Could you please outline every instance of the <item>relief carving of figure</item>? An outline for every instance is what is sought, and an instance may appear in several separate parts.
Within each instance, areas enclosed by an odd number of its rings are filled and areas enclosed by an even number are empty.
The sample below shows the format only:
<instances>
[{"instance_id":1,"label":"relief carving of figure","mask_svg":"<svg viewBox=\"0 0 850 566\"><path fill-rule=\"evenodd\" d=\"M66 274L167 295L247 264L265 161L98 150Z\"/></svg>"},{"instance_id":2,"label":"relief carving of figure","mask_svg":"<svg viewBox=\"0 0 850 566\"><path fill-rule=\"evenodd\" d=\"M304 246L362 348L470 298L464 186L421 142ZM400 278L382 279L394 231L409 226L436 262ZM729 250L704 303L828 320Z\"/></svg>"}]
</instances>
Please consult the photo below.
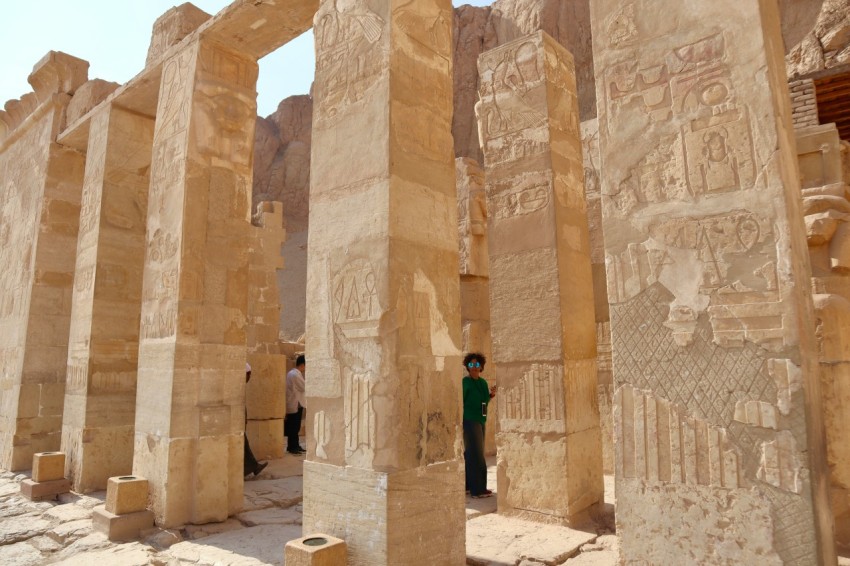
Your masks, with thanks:
<instances>
[{"instance_id":1,"label":"relief carving of figure","mask_svg":"<svg viewBox=\"0 0 850 566\"><path fill-rule=\"evenodd\" d=\"M377 76L381 73L384 62L383 51L374 47L382 36L385 22L380 16L370 9L364 0L334 0L322 5L314 18L317 49L316 73L322 79L317 81L317 90L324 91L315 97L323 108L319 115L326 120L333 120L343 108L362 100Z\"/></svg>"}]
</instances>

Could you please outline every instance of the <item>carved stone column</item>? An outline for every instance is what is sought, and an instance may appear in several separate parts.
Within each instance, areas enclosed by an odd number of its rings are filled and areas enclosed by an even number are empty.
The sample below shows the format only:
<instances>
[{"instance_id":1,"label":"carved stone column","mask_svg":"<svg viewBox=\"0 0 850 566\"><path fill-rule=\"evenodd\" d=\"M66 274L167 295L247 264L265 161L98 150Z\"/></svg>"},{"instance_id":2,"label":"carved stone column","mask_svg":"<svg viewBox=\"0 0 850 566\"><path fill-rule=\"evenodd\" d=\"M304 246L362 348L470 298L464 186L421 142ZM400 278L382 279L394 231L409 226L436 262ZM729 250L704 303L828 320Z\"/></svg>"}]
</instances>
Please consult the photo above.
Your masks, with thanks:
<instances>
[{"instance_id":1,"label":"carved stone column","mask_svg":"<svg viewBox=\"0 0 850 566\"><path fill-rule=\"evenodd\" d=\"M487 366L487 378L489 386L497 385L492 358L492 342L490 325L489 278L489 263L487 235L487 216L484 180L484 172L476 161L470 158L455 158L457 181L459 242L462 342L464 353L481 352L490 362ZM498 416L495 402L489 406L488 425L485 429L485 455L496 454L495 435Z\"/></svg>"},{"instance_id":2,"label":"carved stone column","mask_svg":"<svg viewBox=\"0 0 850 566\"><path fill-rule=\"evenodd\" d=\"M209 41L194 40L164 61L153 146L141 317L133 472L150 480L152 508L159 526L220 521L241 508L243 497L243 449L247 294L252 147L256 110L257 60Z\"/></svg>"},{"instance_id":3,"label":"carved stone column","mask_svg":"<svg viewBox=\"0 0 850 566\"><path fill-rule=\"evenodd\" d=\"M824 433L811 300L808 290L810 273L777 4L759 0L721 0L709 3L693 0L591 1L597 89L605 246L613 349L617 528L623 556L634 562L661 563L685 554L696 563L835 564L824 457Z\"/></svg>"},{"instance_id":4,"label":"carved stone column","mask_svg":"<svg viewBox=\"0 0 850 566\"><path fill-rule=\"evenodd\" d=\"M842 144L835 123L796 129L797 150L803 190L803 204L812 269L812 290L816 316L815 323L819 352L827 447L827 460L830 471L831 499L834 518L836 543L846 548L850 546L850 444L847 439L850 432L850 275L850 186L843 174L842 159Z\"/></svg>"},{"instance_id":5,"label":"carved stone column","mask_svg":"<svg viewBox=\"0 0 850 566\"><path fill-rule=\"evenodd\" d=\"M83 191L72 306L62 443L67 469L75 491L84 492L106 489L108 477L132 473L137 363L149 178L154 120L110 105L101 110L91 120Z\"/></svg>"},{"instance_id":6,"label":"carved stone column","mask_svg":"<svg viewBox=\"0 0 850 566\"><path fill-rule=\"evenodd\" d=\"M72 94L87 78L88 63L63 53L51 52L37 64L29 79L36 92L5 104L6 111L0 113L0 263L0 430L0 468L16 471L30 469L34 452L58 450L60 443L72 289L84 163L83 155L54 143L64 124L66 110Z\"/></svg>"},{"instance_id":7,"label":"carved stone column","mask_svg":"<svg viewBox=\"0 0 850 566\"><path fill-rule=\"evenodd\" d=\"M465 556L465 527L461 444L461 383L457 210L451 122L452 108L451 64L452 9L449 1L415 2L396 0L348 4L325 0L314 18L317 53L312 149L306 350L307 362L308 460L304 466L304 532L324 532L346 540L351 564L405 564L426 561L436 564L461 564Z\"/></svg>"},{"instance_id":8,"label":"carved stone column","mask_svg":"<svg viewBox=\"0 0 850 566\"><path fill-rule=\"evenodd\" d=\"M265 460L283 457L285 441L283 423L286 410L286 359L280 348L279 335L281 306L278 291L278 271L284 267L284 259L281 255L281 247L286 238L282 202L259 202L252 220L250 260L247 339L248 361L252 368L252 379L246 386L246 408L247 414L246 433L254 456L259 460Z\"/></svg>"},{"instance_id":9,"label":"carved stone column","mask_svg":"<svg viewBox=\"0 0 850 566\"><path fill-rule=\"evenodd\" d=\"M481 97L476 109L485 161L489 232L491 318L498 390L499 428L497 435L499 512L570 525L585 519L589 508L603 500L603 490L596 366L596 334L591 266L573 57L544 32L538 32L480 55Z\"/></svg>"}]
</instances>

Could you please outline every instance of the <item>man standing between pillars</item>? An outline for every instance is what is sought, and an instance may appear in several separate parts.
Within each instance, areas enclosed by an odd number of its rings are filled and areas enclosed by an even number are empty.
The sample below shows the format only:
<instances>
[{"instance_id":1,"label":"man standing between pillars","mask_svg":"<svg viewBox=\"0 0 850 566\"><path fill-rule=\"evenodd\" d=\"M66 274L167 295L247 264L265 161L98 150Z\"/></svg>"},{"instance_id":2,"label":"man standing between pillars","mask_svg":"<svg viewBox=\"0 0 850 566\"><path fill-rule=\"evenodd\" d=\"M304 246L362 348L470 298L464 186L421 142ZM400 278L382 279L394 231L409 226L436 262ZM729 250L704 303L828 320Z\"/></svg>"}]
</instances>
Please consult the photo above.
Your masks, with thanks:
<instances>
[{"instance_id":1,"label":"man standing between pillars","mask_svg":"<svg viewBox=\"0 0 850 566\"><path fill-rule=\"evenodd\" d=\"M287 453L299 455L305 454L306 450L300 446L299 437L304 406L305 380L304 376L305 368L305 355L299 355L296 359L296 367L288 372L286 378L286 414L284 424L284 432L287 439Z\"/></svg>"}]
</instances>

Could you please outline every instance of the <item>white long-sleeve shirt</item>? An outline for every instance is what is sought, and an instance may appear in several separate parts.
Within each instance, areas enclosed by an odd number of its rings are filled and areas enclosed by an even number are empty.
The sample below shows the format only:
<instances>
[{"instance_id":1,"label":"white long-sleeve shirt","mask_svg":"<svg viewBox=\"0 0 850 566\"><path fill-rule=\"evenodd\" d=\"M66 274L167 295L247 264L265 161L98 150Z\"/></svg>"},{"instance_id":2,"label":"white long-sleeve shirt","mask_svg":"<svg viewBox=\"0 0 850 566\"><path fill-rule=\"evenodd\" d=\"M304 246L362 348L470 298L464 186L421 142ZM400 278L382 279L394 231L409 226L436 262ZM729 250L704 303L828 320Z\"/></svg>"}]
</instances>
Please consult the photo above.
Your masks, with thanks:
<instances>
[{"instance_id":1,"label":"white long-sleeve shirt","mask_svg":"<svg viewBox=\"0 0 850 566\"><path fill-rule=\"evenodd\" d=\"M297 368L294 368L286 374L286 410L287 414L296 413L299 406L304 407L305 403L304 397L305 391L305 379L303 375Z\"/></svg>"}]
</instances>

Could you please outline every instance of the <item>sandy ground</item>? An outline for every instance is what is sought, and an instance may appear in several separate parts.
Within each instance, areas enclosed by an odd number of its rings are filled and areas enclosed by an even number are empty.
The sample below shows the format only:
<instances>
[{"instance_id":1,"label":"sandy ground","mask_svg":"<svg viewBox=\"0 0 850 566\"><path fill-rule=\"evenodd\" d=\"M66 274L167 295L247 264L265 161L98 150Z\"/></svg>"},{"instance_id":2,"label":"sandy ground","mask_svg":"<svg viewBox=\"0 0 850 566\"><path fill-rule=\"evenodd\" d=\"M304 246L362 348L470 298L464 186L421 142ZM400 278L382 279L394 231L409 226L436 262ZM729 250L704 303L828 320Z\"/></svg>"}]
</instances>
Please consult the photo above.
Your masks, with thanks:
<instances>
[{"instance_id":1,"label":"sandy ground","mask_svg":"<svg viewBox=\"0 0 850 566\"><path fill-rule=\"evenodd\" d=\"M29 475L0 472L0 563L4 566L25 566L45 564L119 566L235 565L250 566L283 564L283 547L287 541L301 536L302 457L287 455L282 459L273 461L259 477L245 482L245 503L243 511L225 522L170 530L154 528L144 533L139 542L117 544L92 531L91 512L104 502L105 491L87 495L67 494L54 501L33 503L21 497L19 483ZM613 480L606 477L606 506L595 522L576 530L502 517L496 514L496 498L467 500L467 565L523 565L614 566L617 558L617 538L613 534ZM490 465L489 486L495 487L495 467Z\"/></svg>"}]
</instances>

